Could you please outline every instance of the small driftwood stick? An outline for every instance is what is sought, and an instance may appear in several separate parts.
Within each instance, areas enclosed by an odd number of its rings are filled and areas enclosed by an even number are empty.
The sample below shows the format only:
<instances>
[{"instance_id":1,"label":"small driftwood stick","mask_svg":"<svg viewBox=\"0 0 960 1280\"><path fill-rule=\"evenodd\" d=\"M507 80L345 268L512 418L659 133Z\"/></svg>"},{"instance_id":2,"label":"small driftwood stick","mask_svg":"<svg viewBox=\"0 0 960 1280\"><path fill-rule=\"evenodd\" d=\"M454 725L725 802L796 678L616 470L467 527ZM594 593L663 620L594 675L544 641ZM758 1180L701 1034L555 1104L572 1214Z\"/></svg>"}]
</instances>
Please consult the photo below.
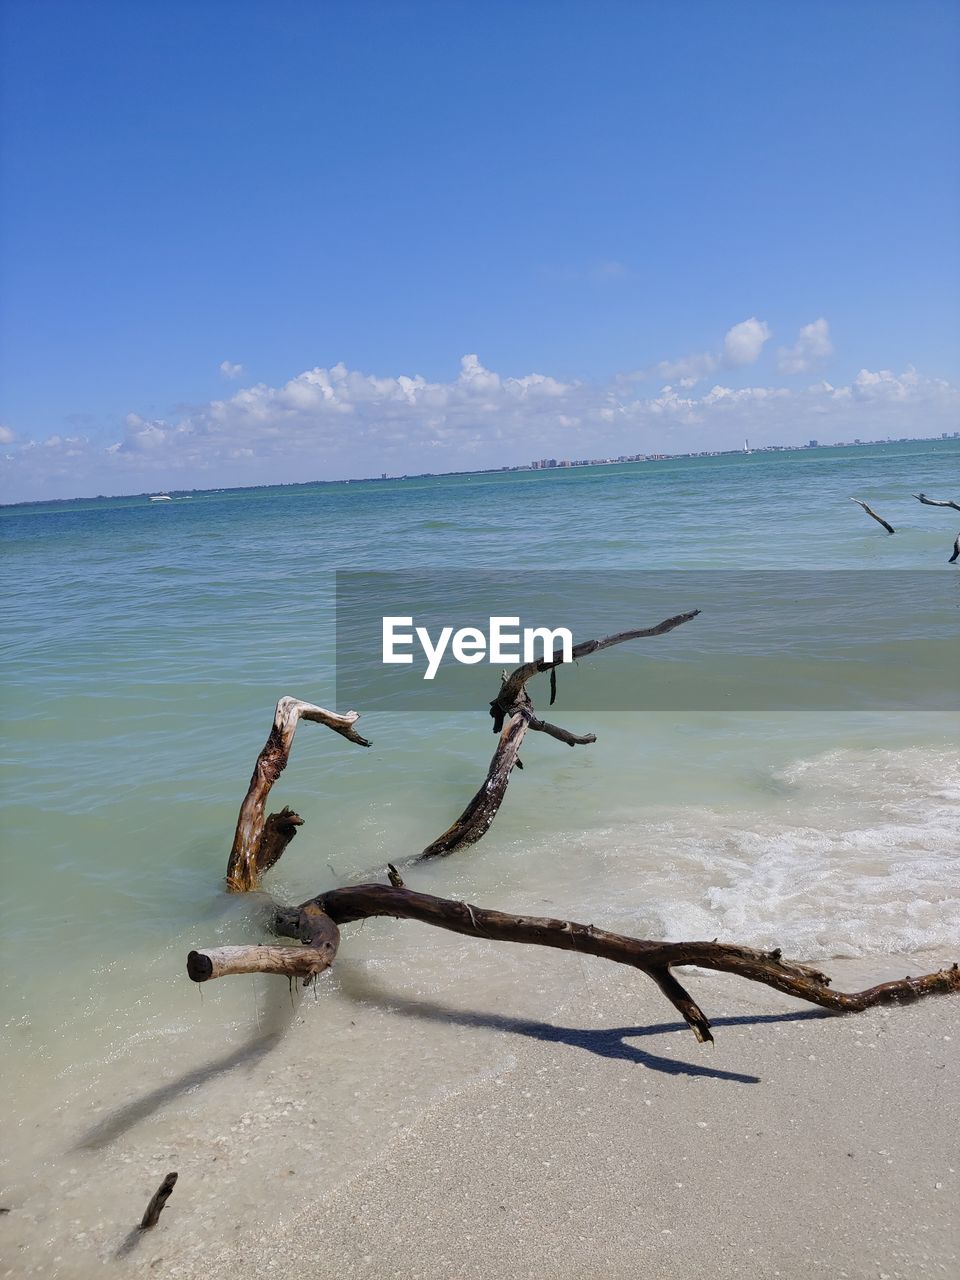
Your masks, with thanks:
<instances>
[{"instance_id":1,"label":"small driftwood stick","mask_svg":"<svg viewBox=\"0 0 960 1280\"><path fill-rule=\"evenodd\" d=\"M287 763L298 723L305 720L323 724L352 742L367 747L371 744L353 728L360 715L355 711L339 714L289 696L278 700L273 724L267 741L258 758L240 811L227 869L227 888L233 892L248 892L256 888L263 873L277 862L303 820L289 808L265 818L265 807L269 792Z\"/></svg>"},{"instance_id":2,"label":"small driftwood stick","mask_svg":"<svg viewBox=\"0 0 960 1280\"><path fill-rule=\"evenodd\" d=\"M960 557L960 534L959 532L955 540L953 548L953 553L947 562L952 564L957 562Z\"/></svg>"},{"instance_id":3,"label":"small driftwood stick","mask_svg":"<svg viewBox=\"0 0 960 1280\"><path fill-rule=\"evenodd\" d=\"M161 1213L171 1195L178 1178L177 1172L171 1172L167 1174L148 1204L147 1208L139 1225L139 1230L143 1231L153 1228L157 1223Z\"/></svg>"},{"instance_id":4,"label":"small driftwood stick","mask_svg":"<svg viewBox=\"0 0 960 1280\"><path fill-rule=\"evenodd\" d=\"M567 730L531 716L527 720L527 729L544 733L570 746L583 745L588 745L596 742L596 735L591 733L584 735L576 735Z\"/></svg>"},{"instance_id":5,"label":"small driftwood stick","mask_svg":"<svg viewBox=\"0 0 960 1280\"><path fill-rule=\"evenodd\" d=\"M960 511L960 504L951 500L944 501L931 499L922 493L912 495L922 504L937 507L952 508L953 510Z\"/></svg>"},{"instance_id":6,"label":"small driftwood stick","mask_svg":"<svg viewBox=\"0 0 960 1280\"><path fill-rule=\"evenodd\" d=\"M880 516L869 506L864 502L858 499L851 497L851 501L862 507L864 511L884 528L891 535L896 532L893 526Z\"/></svg>"},{"instance_id":7,"label":"small driftwood stick","mask_svg":"<svg viewBox=\"0 0 960 1280\"><path fill-rule=\"evenodd\" d=\"M525 687L528 681L541 672L551 671L551 705L556 696L556 668L564 663L562 652L557 651L550 660L544 658L521 665L508 676L504 675L499 693L490 703L490 712L499 741L482 785L453 824L422 851L417 861L431 859L474 844L484 836L499 811L514 767L522 767L518 758L521 745L528 729L544 733L570 746L588 745L596 741L595 734L577 735L535 717L533 704ZM585 641L572 647L572 661L628 641L662 635L698 616L699 609L664 620L652 627L621 632L604 638Z\"/></svg>"},{"instance_id":8,"label":"small driftwood stick","mask_svg":"<svg viewBox=\"0 0 960 1280\"><path fill-rule=\"evenodd\" d=\"M279 909L273 926L279 935L315 938L320 930L319 917L326 915L330 922L330 937L343 924L378 916L410 919L483 940L540 945L594 956L635 967L652 979L702 1042L713 1040L709 1020L671 972L675 966L694 965L743 977L838 1013L858 1012L882 1004L903 1002L938 993L960 993L960 970L957 966L915 978L883 983L858 993L831 991L829 978L811 966L783 959L779 950L763 951L731 944L701 941L668 943L631 938L572 921L510 914L417 892L395 885L368 884L343 888L324 893L295 909ZM195 981L254 971L303 976L298 955L314 946L312 942L301 949L286 947L240 947L191 952L187 971Z\"/></svg>"}]
</instances>

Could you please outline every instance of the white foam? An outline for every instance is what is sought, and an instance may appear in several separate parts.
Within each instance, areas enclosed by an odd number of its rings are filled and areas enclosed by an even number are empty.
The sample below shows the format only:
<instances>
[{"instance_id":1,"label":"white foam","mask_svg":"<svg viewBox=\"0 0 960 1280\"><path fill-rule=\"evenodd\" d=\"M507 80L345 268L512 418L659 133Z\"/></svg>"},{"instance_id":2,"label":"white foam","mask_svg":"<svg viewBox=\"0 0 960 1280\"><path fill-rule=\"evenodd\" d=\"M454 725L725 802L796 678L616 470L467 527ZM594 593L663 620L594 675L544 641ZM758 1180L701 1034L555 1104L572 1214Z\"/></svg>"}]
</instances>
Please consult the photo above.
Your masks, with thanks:
<instances>
[{"instance_id":1,"label":"white foam","mask_svg":"<svg viewBox=\"0 0 960 1280\"><path fill-rule=\"evenodd\" d=\"M954 752L933 748L900 750L833 750L770 772L758 788L758 805L752 810L703 806L639 811L634 819L602 830L551 839L542 850L524 850L527 885L544 884L542 858L550 858L552 898L572 912L592 912L595 922L644 936L672 939L717 937L757 946L780 946L799 958L853 957L960 947L960 765Z\"/></svg>"}]
</instances>

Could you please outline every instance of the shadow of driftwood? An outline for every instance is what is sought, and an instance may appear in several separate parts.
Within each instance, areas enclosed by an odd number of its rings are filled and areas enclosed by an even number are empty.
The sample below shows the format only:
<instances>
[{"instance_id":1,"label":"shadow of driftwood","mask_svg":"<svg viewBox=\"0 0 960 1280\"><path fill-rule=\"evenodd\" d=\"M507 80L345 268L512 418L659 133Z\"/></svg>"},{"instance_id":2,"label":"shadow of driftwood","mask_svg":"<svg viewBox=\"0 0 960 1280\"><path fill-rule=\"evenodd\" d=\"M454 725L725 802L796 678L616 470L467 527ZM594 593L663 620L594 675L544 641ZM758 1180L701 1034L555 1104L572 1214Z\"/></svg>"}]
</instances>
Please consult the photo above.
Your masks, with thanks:
<instances>
[{"instance_id":1,"label":"shadow of driftwood","mask_svg":"<svg viewBox=\"0 0 960 1280\"><path fill-rule=\"evenodd\" d=\"M627 1042L639 1038L690 1030L683 1022L599 1029L574 1028L493 1013L465 1010L430 1001L416 1000L390 993L361 971L344 968L339 975L339 989L342 995L357 1002L375 1004L400 1016L457 1025L492 1029L585 1050L602 1057L628 1061L666 1074L706 1077L746 1084L760 1083L760 1077L725 1070L654 1054ZM834 1015L817 1010L777 1014L722 1017L712 1020L712 1026L754 1025L826 1018Z\"/></svg>"},{"instance_id":2,"label":"shadow of driftwood","mask_svg":"<svg viewBox=\"0 0 960 1280\"><path fill-rule=\"evenodd\" d=\"M296 1008L284 984L271 984L266 1012L256 1033L237 1049L207 1062L154 1089L113 1111L80 1136L70 1149L75 1152L103 1148L141 1121L191 1090L239 1067L253 1066L279 1045L296 1015Z\"/></svg>"},{"instance_id":3,"label":"shadow of driftwood","mask_svg":"<svg viewBox=\"0 0 960 1280\"><path fill-rule=\"evenodd\" d=\"M131 1229L121 1244L115 1251L113 1256L115 1260L123 1259L131 1254L137 1247L143 1237L143 1233L139 1226Z\"/></svg>"}]
</instances>

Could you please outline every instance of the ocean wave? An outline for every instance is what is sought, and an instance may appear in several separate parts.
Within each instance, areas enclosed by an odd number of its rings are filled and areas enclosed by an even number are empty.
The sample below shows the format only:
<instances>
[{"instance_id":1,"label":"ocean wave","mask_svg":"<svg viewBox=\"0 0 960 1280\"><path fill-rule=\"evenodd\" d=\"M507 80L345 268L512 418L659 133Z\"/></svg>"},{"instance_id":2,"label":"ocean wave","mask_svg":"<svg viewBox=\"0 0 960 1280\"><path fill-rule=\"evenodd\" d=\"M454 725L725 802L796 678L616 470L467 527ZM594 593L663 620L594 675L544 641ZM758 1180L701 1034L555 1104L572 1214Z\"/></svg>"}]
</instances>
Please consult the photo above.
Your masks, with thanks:
<instances>
[{"instance_id":1,"label":"ocean wave","mask_svg":"<svg viewBox=\"0 0 960 1280\"><path fill-rule=\"evenodd\" d=\"M774 802L753 810L701 806L641 811L633 821L550 841L541 853L551 861L552 901L562 901L567 912L631 934L668 939L717 938L760 947L779 946L795 958L820 959L960 948L960 858L956 847L960 823L960 765L956 753L927 747L898 751L833 750L770 773L780 790ZM537 851L531 851L524 879L532 888L543 865Z\"/></svg>"}]
</instances>

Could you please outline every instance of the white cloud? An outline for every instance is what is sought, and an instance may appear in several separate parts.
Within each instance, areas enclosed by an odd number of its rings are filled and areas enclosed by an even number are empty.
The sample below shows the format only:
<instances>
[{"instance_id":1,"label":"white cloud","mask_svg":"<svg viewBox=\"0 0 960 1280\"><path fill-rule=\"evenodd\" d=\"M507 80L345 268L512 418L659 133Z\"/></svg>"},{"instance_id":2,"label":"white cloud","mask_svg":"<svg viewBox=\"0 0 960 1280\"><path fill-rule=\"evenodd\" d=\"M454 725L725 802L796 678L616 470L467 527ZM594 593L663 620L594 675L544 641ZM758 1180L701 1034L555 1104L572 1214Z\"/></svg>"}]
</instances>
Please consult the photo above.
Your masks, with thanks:
<instances>
[{"instance_id":1,"label":"white cloud","mask_svg":"<svg viewBox=\"0 0 960 1280\"><path fill-rule=\"evenodd\" d=\"M834 350L829 332L829 323L822 317L802 327L799 333L797 342L793 347L780 348L777 365L779 371L786 374L793 374L807 372L831 356Z\"/></svg>"},{"instance_id":2,"label":"white cloud","mask_svg":"<svg viewBox=\"0 0 960 1280\"><path fill-rule=\"evenodd\" d=\"M707 352L680 358L674 361L661 361L655 368L656 375L667 382L678 381L684 386L691 386L715 371L720 365L720 358Z\"/></svg>"},{"instance_id":3,"label":"white cloud","mask_svg":"<svg viewBox=\"0 0 960 1280\"><path fill-rule=\"evenodd\" d=\"M420 375L377 376L337 365L306 370L279 386L251 385L168 421L128 413L120 436L50 436L43 444L30 440L9 445L4 500L275 482L514 465L536 457L579 458L655 452L680 452L737 447L748 434L753 444L902 436L954 430L960 406L960 390L909 368L904 372L861 370L847 386L821 381L800 390L775 385L729 386L720 381L698 394L680 379L641 394L623 377L608 385L563 381L540 372L510 377L487 368L476 354L468 354L450 381L431 381Z\"/></svg>"},{"instance_id":4,"label":"white cloud","mask_svg":"<svg viewBox=\"0 0 960 1280\"><path fill-rule=\"evenodd\" d=\"M687 389L724 367L730 368L747 366L759 360L764 345L771 336L771 331L765 322L752 317L731 327L724 336L722 348L719 352L703 352L692 354L673 360L663 360L646 370L623 376L625 381L642 381L654 376L663 382L676 383Z\"/></svg>"},{"instance_id":5,"label":"white cloud","mask_svg":"<svg viewBox=\"0 0 960 1280\"><path fill-rule=\"evenodd\" d=\"M728 366L737 367L755 363L760 355L764 344L770 338L771 333L766 323L752 317L733 326L725 335L723 349L724 363Z\"/></svg>"},{"instance_id":6,"label":"white cloud","mask_svg":"<svg viewBox=\"0 0 960 1280\"><path fill-rule=\"evenodd\" d=\"M219 367L220 373L225 377L229 379L235 379L241 377L244 371L242 363L232 363L227 360L223 360Z\"/></svg>"},{"instance_id":7,"label":"white cloud","mask_svg":"<svg viewBox=\"0 0 960 1280\"><path fill-rule=\"evenodd\" d=\"M912 398L920 384L920 378L912 367L899 376L888 370L873 372L862 368L854 380L851 391L856 398L869 401L893 401L902 402ZM941 383L943 387L949 384Z\"/></svg>"},{"instance_id":8,"label":"white cloud","mask_svg":"<svg viewBox=\"0 0 960 1280\"><path fill-rule=\"evenodd\" d=\"M14 431L4 424L0 424L0 444L12 444L16 437Z\"/></svg>"}]
</instances>

